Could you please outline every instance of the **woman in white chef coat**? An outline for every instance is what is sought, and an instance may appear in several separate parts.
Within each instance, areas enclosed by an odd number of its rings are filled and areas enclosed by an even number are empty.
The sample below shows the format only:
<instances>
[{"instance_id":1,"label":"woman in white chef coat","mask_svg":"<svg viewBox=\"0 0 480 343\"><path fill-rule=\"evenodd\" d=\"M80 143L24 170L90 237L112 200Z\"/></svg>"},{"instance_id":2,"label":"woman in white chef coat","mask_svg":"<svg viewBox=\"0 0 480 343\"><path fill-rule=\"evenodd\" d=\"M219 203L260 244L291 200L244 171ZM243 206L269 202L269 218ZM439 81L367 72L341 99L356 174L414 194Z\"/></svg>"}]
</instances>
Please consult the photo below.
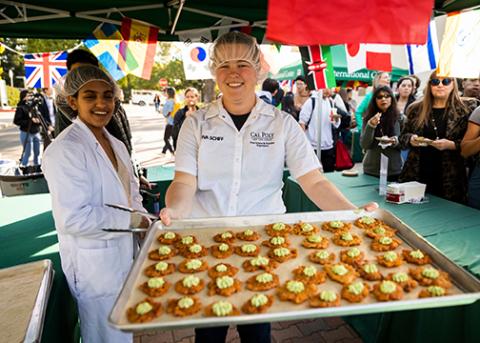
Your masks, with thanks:
<instances>
[{"instance_id":1,"label":"woman in white chef coat","mask_svg":"<svg viewBox=\"0 0 480 343\"><path fill-rule=\"evenodd\" d=\"M292 176L296 178L304 191L315 204L324 210L353 209L357 207L346 199L319 171L320 164L302 129L292 117L259 99L255 93L255 87L260 77L261 52L253 37L237 32L230 32L216 39L211 54L210 68L223 95L218 101L205 107L186 119L180 131L176 156L175 177L166 194L166 208L162 209L160 216L164 224L169 225L172 219L217 216L230 216L284 213L286 209L282 200L282 178L285 161ZM270 324L238 325L242 342L270 342ZM196 342L224 342L228 327L196 329ZM373 209L377 205L372 203L367 207Z\"/></svg>"},{"instance_id":2,"label":"woman in white chef coat","mask_svg":"<svg viewBox=\"0 0 480 343\"><path fill-rule=\"evenodd\" d=\"M112 78L95 66L86 65L69 72L57 101L58 108L76 117L72 125L62 132L46 150L43 159L42 168L47 180L52 199L52 209L58 236L62 267L72 293L77 301L79 311L81 334L84 342L132 342L132 335L115 330L109 326L107 318L132 263L134 251L132 235L127 233L108 233L101 230L105 228L127 229L131 226L148 227L148 220L142 217L107 207L108 203L119 204L143 210L138 189L138 183L133 174L129 155L125 146L105 130L105 125L111 120L119 90Z\"/></svg>"}]
</instances>

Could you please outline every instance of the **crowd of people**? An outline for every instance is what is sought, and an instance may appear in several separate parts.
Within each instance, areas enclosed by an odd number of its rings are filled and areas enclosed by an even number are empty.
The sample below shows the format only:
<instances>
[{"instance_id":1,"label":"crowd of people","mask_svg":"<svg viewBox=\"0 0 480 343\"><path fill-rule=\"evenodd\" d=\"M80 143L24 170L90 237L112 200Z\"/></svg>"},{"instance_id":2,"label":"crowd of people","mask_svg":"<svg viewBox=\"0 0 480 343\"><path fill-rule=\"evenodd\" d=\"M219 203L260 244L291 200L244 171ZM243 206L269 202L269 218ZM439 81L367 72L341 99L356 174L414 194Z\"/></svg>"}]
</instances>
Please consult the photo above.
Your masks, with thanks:
<instances>
[{"instance_id":1,"label":"crowd of people","mask_svg":"<svg viewBox=\"0 0 480 343\"><path fill-rule=\"evenodd\" d=\"M165 195L166 205L160 212L160 219L167 227L173 219L227 216L281 214L286 211L282 198L282 178L285 164L310 200L323 210L357 209L322 173L339 169L337 146L348 145L353 128L361 132L360 144L365 153L363 164L364 173L375 176L380 175L380 155L389 157L388 178L392 181L419 181L427 184L427 192L443 198L480 208L480 84L478 80L463 80L461 95L456 80L431 74L423 94L419 94L419 79L413 76L401 78L393 91L389 73L379 72L373 82L373 88L358 106L350 89L310 90L304 77L300 76L295 79L295 92L285 92L276 80L264 79L261 91L256 91L257 84L262 79L260 50L254 38L239 32L228 32L214 42L210 58L210 68L221 94L217 100L199 108L199 93L194 87L184 90L184 106L177 105L175 88L166 88L167 99L162 108L166 123L163 152L175 153L175 176ZM106 232L101 228L149 227L150 221L141 215L118 211L104 204L115 203L143 211L138 181L148 187L149 182L138 174L138 168L131 160L132 149L130 128L126 114L119 100L119 88L110 76L99 68L97 58L84 50L74 50L68 57L68 73L57 89L55 104L58 115L48 125L55 128L56 138L45 151L42 166L52 197L52 209L58 236L63 271L78 305L82 337L85 342L132 342L132 335L115 330L107 324L107 317L132 263L138 244L132 235ZM21 131L21 139L27 142L26 135L38 138L38 121L24 108L32 95L27 92L22 95L15 117ZM261 323L237 326L242 341L271 342L270 324ZM196 342L225 342L227 327L195 329ZM379 205L371 203L362 206L369 212ZM158 112L161 106L159 98L154 101Z\"/></svg>"},{"instance_id":2,"label":"crowd of people","mask_svg":"<svg viewBox=\"0 0 480 343\"><path fill-rule=\"evenodd\" d=\"M358 106L352 96L352 89L323 89L318 92L309 90L305 79L302 75L295 79L295 93L286 92L281 99L275 98L280 88L278 81L266 79L257 95L267 103L278 107L298 121L315 152L321 150L320 158L324 173L343 169L338 152L339 144L348 146L352 150L352 129L360 132L360 144L363 154L363 173L379 177L381 172L381 154L388 158L388 180L392 182L417 181L426 184L426 192L442 198L480 208L480 171L479 165L480 139L479 119L480 115L480 82L478 78L459 80L448 77L441 77L432 72L423 90L419 90L420 80L417 76L411 75L400 78L393 89L389 72L378 72L373 81L372 91L367 93Z\"/></svg>"}]
</instances>

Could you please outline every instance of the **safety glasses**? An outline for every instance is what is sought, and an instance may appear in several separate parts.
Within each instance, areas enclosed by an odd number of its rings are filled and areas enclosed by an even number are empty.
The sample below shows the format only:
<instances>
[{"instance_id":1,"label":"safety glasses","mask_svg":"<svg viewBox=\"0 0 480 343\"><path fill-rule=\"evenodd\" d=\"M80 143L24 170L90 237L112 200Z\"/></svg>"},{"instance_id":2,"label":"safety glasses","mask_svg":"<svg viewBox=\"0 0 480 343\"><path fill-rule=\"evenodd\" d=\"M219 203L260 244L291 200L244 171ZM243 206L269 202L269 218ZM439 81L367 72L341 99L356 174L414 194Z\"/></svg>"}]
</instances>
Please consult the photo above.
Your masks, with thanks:
<instances>
[{"instance_id":1,"label":"safety glasses","mask_svg":"<svg viewBox=\"0 0 480 343\"><path fill-rule=\"evenodd\" d=\"M433 86L437 86L441 83L445 86L447 86L451 84L453 79L447 78L441 80L437 78L435 78L430 80L430 84Z\"/></svg>"}]
</instances>

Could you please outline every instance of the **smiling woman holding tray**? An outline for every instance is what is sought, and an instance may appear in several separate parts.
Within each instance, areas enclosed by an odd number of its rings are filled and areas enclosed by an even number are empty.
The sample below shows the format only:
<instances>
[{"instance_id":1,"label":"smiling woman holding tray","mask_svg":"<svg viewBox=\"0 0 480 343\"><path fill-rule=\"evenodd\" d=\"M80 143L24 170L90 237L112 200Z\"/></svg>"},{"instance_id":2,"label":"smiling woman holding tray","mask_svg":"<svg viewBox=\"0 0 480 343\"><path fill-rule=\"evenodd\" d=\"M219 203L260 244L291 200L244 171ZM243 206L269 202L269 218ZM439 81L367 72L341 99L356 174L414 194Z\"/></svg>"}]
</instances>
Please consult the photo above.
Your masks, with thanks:
<instances>
[{"instance_id":1,"label":"smiling woman holding tray","mask_svg":"<svg viewBox=\"0 0 480 343\"><path fill-rule=\"evenodd\" d=\"M312 201L324 210L353 209L357 207L347 200L320 172L320 164L302 130L292 117L259 99L255 93L255 86L261 78L261 51L253 38L240 32L231 32L221 36L215 41L211 54L210 68L223 95L219 100L198 111L186 120L180 131L176 156L176 170L174 179L166 194L166 208L162 209L160 217L165 225L169 225L172 219L226 216L281 214L286 211L282 198L282 176L285 163L302 188ZM241 341L262 343L271 341L269 324L238 325ZM225 342L228 326L215 328L196 329L196 342ZM367 209L375 209L377 204L368 204Z\"/></svg>"}]
</instances>

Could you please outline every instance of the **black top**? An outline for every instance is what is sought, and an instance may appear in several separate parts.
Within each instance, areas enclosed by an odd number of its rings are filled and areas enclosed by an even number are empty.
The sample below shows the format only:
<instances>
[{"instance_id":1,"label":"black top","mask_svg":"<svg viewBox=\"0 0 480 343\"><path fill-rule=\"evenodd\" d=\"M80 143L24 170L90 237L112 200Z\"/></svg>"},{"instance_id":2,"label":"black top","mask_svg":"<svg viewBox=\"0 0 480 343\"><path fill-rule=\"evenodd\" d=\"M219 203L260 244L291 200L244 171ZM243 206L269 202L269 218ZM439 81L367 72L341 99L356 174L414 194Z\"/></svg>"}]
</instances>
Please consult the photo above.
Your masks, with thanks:
<instances>
[{"instance_id":1,"label":"black top","mask_svg":"<svg viewBox=\"0 0 480 343\"><path fill-rule=\"evenodd\" d=\"M234 115L228 112L234 123L239 132L247 120L250 114L250 112L246 114L238 115Z\"/></svg>"},{"instance_id":2,"label":"black top","mask_svg":"<svg viewBox=\"0 0 480 343\"><path fill-rule=\"evenodd\" d=\"M21 131L30 133L35 134L40 131L40 124L34 123L32 120L32 116L31 111L35 111L28 107L23 100L17 106L13 122L15 125L19 126Z\"/></svg>"},{"instance_id":3,"label":"black top","mask_svg":"<svg viewBox=\"0 0 480 343\"><path fill-rule=\"evenodd\" d=\"M420 148L420 182L427 184L427 192L437 195L443 193L442 170L443 172L442 161L443 152L433 147L429 146ZM433 140L437 139L437 134L439 139L445 138L447 125L447 119L445 116L445 108L434 108L431 113L433 120L432 119L424 126L423 135L426 138Z\"/></svg>"}]
</instances>

